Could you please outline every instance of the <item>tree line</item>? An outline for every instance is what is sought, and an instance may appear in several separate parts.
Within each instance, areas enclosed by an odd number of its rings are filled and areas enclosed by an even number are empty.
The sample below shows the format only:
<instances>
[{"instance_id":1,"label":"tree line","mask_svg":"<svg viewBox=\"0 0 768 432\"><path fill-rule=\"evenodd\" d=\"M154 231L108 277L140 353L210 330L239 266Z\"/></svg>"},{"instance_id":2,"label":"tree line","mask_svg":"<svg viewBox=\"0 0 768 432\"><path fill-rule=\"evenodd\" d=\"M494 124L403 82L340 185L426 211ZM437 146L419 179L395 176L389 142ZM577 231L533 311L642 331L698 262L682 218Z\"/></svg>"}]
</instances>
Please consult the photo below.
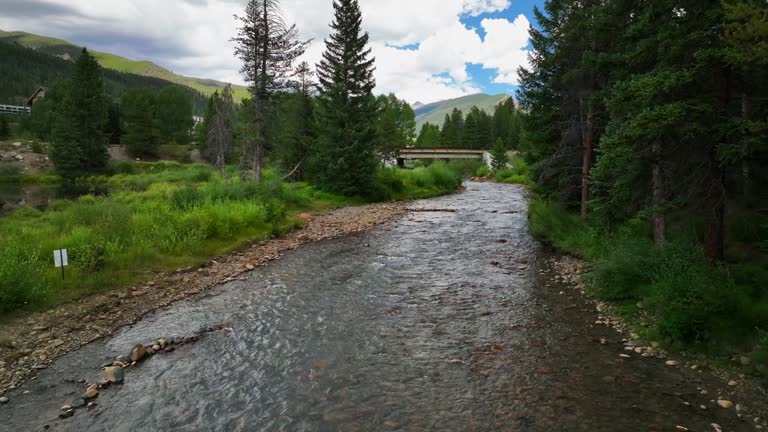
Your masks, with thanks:
<instances>
[{"instance_id":1,"label":"tree line","mask_svg":"<svg viewBox=\"0 0 768 432\"><path fill-rule=\"evenodd\" d=\"M513 98L508 98L496 106L493 115L489 114L477 107L472 107L466 115L458 108L454 108L450 114L446 114L442 127L429 123L424 123L414 144L418 147L435 147L480 149L489 150L495 147L502 147L506 149L518 149L522 130L522 114L516 107Z\"/></svg>"},{"instance_id":2,"label":"tree line","mask_svg":"<svg viewBox=\"0 0 768 432\"><path fill-rule=\"evenodd\" d=\"M700 235L709 262L720 261L724 256L725 220L729 207L754 206L767 182L763 168L768 160L768 67L766 4L760 0L707 0L638 2L633 0L603 1L548 0L534 11L540 27L529 30L533 48L529 69L520 69L519 103L527 113L520 147L534 167L539 190L567 205L574 204L579 210L583 221L610 226L634 218L648 219L657 245L666 243L671 224L677 221L701 226Z\"/></svg>"}]
</instances>

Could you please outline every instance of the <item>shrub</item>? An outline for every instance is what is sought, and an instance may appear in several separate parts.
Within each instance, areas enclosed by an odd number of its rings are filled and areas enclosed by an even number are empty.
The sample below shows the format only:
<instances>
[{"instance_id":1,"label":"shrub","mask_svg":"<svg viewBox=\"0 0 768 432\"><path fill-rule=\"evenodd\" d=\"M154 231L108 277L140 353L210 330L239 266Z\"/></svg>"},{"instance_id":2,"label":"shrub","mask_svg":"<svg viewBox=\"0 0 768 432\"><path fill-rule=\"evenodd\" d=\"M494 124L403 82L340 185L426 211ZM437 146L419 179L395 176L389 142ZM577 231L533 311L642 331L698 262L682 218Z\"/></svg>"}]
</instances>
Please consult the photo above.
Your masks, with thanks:
<instances>
[{"instance_id":1,"label":"shrub","mask_svg":"<svg viewBox=\"0 0 768 432\"><path fill-rule=\"evenodd\" d=\"M485 165L484 165L480 167L475 171L475 177L485 177L490 173L490 169Z\"/></svg>"}]
</instances>

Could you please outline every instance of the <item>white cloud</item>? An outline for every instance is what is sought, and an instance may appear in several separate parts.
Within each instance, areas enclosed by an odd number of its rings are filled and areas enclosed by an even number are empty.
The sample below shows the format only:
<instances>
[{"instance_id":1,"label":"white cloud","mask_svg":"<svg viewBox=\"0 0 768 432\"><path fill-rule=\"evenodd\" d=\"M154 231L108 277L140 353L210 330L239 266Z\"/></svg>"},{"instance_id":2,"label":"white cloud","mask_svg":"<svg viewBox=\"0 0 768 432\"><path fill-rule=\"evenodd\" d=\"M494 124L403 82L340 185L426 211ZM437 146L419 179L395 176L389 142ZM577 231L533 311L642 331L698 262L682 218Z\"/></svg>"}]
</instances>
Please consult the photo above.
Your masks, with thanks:
<instances>
[{"instance_id":1,"label":"white cloud","mask_svg":"<svg viewBox=\"0 0 768 432\"><path fill-rule=\"evenodd\" d=\"M427 102L479 92L481 87L467 74L467 64L474 63L495 71L494 83L516 84L516 67L526 64L528 20L522 14L513 21L503 19L483 19L480 24L485 33L484 39L461 23L462 17L504 10L510 6L510 0L360 0L364 27L370 33L373 52L377 59L377 91L395 93L406 100ZM38 7L56 4L56 19L41 20L34 14L0 14L0 28L7 30L22 30L71 40L91 47L139 59L148 59L179 73L241 83L239 74L240 62L233 54L234 46L229 40L235 33L237 26L232 14L242 13L245 0L126 0L105 2L89 0L26 0ZM331 0L281 0L289 22L295 22L302 36L315 40L305 56L312 64L320 60L332 15ZM406 45L418 45L417 49L407 50L394 48Z\"/></svg>"}]
</instances>

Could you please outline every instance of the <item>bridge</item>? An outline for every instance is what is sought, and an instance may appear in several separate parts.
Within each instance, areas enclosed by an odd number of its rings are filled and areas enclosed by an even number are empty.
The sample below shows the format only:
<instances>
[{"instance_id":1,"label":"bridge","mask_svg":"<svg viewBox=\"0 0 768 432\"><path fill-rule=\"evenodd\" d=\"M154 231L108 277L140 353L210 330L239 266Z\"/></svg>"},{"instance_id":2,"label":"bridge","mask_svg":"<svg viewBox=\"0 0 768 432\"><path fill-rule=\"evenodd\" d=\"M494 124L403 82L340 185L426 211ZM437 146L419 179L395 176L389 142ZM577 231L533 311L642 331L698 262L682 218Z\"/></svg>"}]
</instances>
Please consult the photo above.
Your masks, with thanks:
<instances>
[{"instance_id":1,"label":"bridge","mask_svg":"<svg viewBox=\"0 0 768 432\"><path fill-rule=\"evenodd\" d=\"M481 160L490 166L491 160L490 154L486 150L474 149L450 148L435 148L413 147L401 148L397 157L397 165L401 167L404 166L406 160L431 159L442 160L446 161L458 159L472 159Z\"/></svg>"},{"instance_id":2,"label":"bridge","mask_svg":"<svg viewBox=\"0 0 768 432\"><path fill-rule=\"evenodd\" d=\"M31 107L27 106L6 105L0 104L0 114L26 115L31 113Z\"/></svg>"}]
</instances>

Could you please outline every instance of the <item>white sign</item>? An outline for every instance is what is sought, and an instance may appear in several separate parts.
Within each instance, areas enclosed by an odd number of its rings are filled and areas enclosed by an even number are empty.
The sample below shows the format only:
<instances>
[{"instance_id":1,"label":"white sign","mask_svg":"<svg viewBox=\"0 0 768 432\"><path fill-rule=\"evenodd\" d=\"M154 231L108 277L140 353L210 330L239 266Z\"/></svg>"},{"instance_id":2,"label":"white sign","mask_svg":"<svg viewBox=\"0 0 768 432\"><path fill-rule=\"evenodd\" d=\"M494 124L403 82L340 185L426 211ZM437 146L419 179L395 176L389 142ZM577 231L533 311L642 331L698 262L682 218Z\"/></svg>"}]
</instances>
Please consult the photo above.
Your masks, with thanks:
<instances>
[{"instance_id":1,"label":"white sign","mask_svg":"<svg viewBox=\"0 0 768 432\"><path fill-rule=\"evenodd\" d=\"M53 255L54 253L54 258L55 266L56 268L63 267L68 265L68 260L67 249L61 249L59 250L54 250Z\"/></svg>"}]
</instances>

